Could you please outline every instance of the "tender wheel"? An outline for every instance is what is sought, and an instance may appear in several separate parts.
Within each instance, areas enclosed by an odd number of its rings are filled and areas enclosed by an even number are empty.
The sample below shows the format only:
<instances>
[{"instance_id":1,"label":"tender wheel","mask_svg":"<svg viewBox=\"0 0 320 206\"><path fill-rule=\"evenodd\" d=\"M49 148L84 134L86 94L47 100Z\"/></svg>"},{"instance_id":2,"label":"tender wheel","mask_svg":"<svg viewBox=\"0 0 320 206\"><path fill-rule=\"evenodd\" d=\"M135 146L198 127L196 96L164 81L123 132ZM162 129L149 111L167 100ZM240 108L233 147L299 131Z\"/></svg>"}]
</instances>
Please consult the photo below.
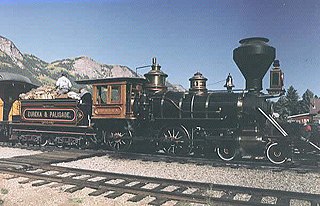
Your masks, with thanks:
<instances>
[{"instance_id":1,"label":"tender wheel","mask_svg":"<svg viewBox=\"0 0 320 206\"><path fill-rule=\"evenodd\" d=\"M85 149L89 148L90 143L89 142L86 138L81 137L78 141L77 144L77 148L80 149Z\"/></svg>"},{"instance_id":2,"label":"tender wheel","mask_svg":"<svg viewBox=\"0 0 320 206\"><path fill-rule=\"evenodd\" d=\"M39 145L43 147L47 145L48 145L49 142L47 138L45 137L40 137Z\"/></svg>"},{"instance_id":3,"label":"tender wheel","mask_svg":"<svg viewBox=\"0 0 320 206\"><path fill-rule=\"evenodd\" d=\"M285 150L281 145L276 142L271 144L267 147L266 154L266 155L269 161L275 164L280 164L284 163L287 159L287 156Z\"/></svg>"},{"instance_id":4,"label":"tender wheel","mask_svg":"<svg viewBox=\"0 0 320 206\"><path fill-rule=\"evenodd\" d=\"M107 144L109 147L111 149L115 151L126 151L131 147L132 141L132 135L130 131L124 132L116 131L118 132L111 132L109 137L106 140Z\"/></svg>"},{"instance_id":5,"label":"tender wheel","mask_svg":"<svg viewBox=\"0 0 320 206\"><path fill-rule=\"evenodd\" d=\"M221 146L216 148L217 154L219 157L221 159L225 161L229 161L233 160L236 156L236 148L228 145L221 145Z\"/></svg>"},{"instance_id":6,"label":"tender wheel","mask_svg":"<svg viewBox=\"0 0 320 206\"><path fill-rule=\"evenodd\" d=\"M187 132L184 128L180 127L167 127L160 133L158 145L158 150L162 150L166 153L171 154L182 155L186 155L190 153L191 147L191 142L189 136Z\"/></svg>"},{"instance_id":7,"label":"tender wheel","mask_svg":"<svg viewBox=\"0 0 320 206\"><path fill-rule=\"evenodd\" d=\"M20 145L25 145L26 143L27 142L23 139L20 139L19 137L18 142Z\"/></svg>"},{"instance_id":8,"label":"tender wheel","mask_svg":"<svg viewBox=\"0 0 320 206\"><path fill-rule=\"evenodd\" d=\"M65 145L63 137L57 137L55 140L55 146L59 148L63 148Z\"/></svg>"}]
</instances>

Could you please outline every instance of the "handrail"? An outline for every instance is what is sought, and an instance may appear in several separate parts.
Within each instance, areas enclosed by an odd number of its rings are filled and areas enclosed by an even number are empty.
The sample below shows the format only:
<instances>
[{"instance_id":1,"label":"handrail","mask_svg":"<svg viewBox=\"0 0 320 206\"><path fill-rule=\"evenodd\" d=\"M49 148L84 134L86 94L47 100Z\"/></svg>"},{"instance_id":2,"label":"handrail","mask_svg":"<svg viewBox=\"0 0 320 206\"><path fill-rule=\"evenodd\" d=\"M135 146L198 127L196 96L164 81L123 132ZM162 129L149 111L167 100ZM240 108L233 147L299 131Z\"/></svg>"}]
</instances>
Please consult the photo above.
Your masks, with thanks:
<instances>
[{"instance_id":1,"label":"handrail","mask_svg":"<svg viewBox=\"0 0 320 206\"><path fill-rule=\"evenodd\" d=\"M278 129L278 130L282 135L286 137L287 135L288 137L288 134L279 124L273 117L269 116L259 107L258 108L258 109L263 116L270 121L273 126L277 129Z\"/></svg>"},{"instance_id":2,"label":"handrail","mask_svg":"<svg viewBox=\"0 0 320 206\"><path fill-rule=\"evenodd\" d=\"M308 143L320 151L320 147L315 144L308 139L302 136L299 137L304 141Z\"/></svg>"}]
</instances>

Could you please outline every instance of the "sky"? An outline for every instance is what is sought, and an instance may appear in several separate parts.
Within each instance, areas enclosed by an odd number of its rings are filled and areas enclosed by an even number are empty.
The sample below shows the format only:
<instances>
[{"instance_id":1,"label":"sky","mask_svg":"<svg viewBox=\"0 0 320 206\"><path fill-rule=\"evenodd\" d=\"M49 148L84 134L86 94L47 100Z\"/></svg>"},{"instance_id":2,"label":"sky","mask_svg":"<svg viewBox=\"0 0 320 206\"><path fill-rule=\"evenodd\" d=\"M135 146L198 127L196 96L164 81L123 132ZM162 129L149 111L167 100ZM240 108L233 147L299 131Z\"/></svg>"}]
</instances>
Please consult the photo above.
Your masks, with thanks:
<instances>
[{"instance_id":1,"label":"sky","mask_svg":"<svg viewBox=\"0 0 320 206\"><path fill-rule=\"evenodd\" d=\"M22 53L32 54L47 62L81 56L87 56L100 63L125 65L134 70L138 67L151 64L152 57L156 57L164 72L168 74L168 79L171 83L180 84L189 89L189 79L199 70L208 80L208 89L223 89L224 81L230 72L233 77L237 90L245 87L245 80L233 60L232 51L239 46L239 40L250 37L265 37L270 40L268 44L276 48L276 58L280 60L281 68L285 74L285 89L292 85L298 92L300 96L308 89L320 97L320 0L314 0L202 0L41 0L0 0L0 35L10 39ZM269 86L269 73L264 78L264 92ZM139 70L140 74L148 72L149 68Z\"/></svg>"}]
</instances>

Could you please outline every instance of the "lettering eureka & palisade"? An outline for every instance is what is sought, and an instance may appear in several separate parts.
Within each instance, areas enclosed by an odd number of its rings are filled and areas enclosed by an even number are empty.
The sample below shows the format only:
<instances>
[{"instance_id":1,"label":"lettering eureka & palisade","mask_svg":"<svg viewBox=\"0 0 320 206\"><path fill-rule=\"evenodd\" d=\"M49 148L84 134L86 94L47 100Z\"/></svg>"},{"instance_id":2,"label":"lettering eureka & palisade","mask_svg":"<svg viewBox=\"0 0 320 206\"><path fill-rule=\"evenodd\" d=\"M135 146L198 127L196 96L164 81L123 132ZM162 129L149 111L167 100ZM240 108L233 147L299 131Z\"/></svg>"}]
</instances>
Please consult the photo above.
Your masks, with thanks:
<instances>
[{"instance_id":1,"label":"lettering eureka & palisade","mask_svg":"<svg viewBox=\"0 0 320 206\"><path fill-rule=\"evenodd\" d=\"M75 117L75 111L73 110L46 110L32 109L34 110L26 109L23 114L25 119L40 119L42 120L47 119L51 119L60 120L58 119L65 120L73 120Z\"/></svg>"}]
</instances>

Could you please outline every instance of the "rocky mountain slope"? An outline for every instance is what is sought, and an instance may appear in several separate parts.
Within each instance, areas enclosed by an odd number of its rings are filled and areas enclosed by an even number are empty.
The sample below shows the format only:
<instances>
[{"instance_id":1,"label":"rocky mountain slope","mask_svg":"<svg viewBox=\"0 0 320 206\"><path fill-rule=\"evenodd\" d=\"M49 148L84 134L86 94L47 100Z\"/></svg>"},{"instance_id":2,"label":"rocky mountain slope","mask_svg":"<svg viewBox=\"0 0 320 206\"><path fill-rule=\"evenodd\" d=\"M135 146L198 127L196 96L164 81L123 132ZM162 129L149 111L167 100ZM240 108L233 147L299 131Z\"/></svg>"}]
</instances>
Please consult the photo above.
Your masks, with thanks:
<instances>
[{"instance_id":1,"label":"rocky mountain slope","mask_svg":"<svg viewBox=\"0 0 320 206\"><path fill-rule=\"evenodd\" d=\"M83 56L70 59L57 60L53 62L49 63L44 61L37 57L31 54L22 54L12 41L4 37L0 36L0 71L7 72L16 73L21 74L30 78L33 83L40 85L46 84L49 85L53 85L58 77L64 72L68 74L69 78L73 81L77 79L86 79L112 77L120 77L124 76L128 77L137 76L129 67L118 65L113 65L101 64L88 57Z\"/></svg>"},{"instance_id":2,"label":"rocky mountain slope","mask_svg":"<svg viewBox=\"0 0 320 206\"><path fill-rule=\"evenodd\" d=\"M54 85L56 80L59 78L62 72L66 73L76 88L81 86L74 84L74 80L85 79L89 79L113 77L132 77L136 76L135 72L126 66L103 64L97 62L89 57L83 56L59 60L50 63L46 62L31 54L22 54L12 41L4 37L0 36L0 71L4 72L8 72L21 74L29 78L34 84L41 85ZM171 90L177 90L174 88L178 88L181 90L180 86L177 86L167 83Z\"/></svg>"}]
</instances>

